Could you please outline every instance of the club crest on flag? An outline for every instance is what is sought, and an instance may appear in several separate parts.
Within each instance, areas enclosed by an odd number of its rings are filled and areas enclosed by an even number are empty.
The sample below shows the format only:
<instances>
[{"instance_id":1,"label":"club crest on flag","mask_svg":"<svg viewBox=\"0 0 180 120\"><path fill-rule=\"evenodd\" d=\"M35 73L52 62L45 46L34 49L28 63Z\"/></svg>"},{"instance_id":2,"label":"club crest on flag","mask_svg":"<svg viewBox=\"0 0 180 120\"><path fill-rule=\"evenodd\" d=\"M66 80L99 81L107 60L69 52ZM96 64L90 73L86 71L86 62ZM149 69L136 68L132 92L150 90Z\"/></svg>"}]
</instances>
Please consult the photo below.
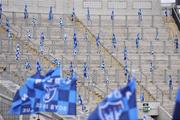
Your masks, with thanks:
<instances>
[{"instance_id":1,"label":"club crest on flag","mask_svg":"<svg viewBox=\"0 0 180 120\"><path fill-rule=\"evenodd\" d=\"M44 96L43 101L46 103L51 102L49 101L53 100L54 96L56 95L57 89L57 88L50 85L47 85L46 83L45 88L46 92Z\"/></svg>"},{"instance_id":2,"label":"club crest on flag","mask_svg":"<svg viewBox=\"0 0 180 120\"><path fill-rule=\"evenodd\" d=\"M104 105L99 105L99 115L101 119L102 120L118 120L120 118L123 108L124 110L124 105L122 101L119 101L115 102L106 102L106 104Z\"/></svg>"}]
</instances>

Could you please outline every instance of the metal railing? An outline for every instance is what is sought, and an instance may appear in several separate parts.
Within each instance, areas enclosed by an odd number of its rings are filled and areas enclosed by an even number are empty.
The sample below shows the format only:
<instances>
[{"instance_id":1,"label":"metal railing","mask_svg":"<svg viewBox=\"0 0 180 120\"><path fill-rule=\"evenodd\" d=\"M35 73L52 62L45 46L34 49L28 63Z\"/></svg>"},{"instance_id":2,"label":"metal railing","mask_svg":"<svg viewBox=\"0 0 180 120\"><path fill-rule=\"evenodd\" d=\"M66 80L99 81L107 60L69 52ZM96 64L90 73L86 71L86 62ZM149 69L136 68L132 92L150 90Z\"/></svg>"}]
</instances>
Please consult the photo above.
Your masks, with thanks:
<instances>
[{"instance_id":1,"label":"metal railing","mask_svg":"<svg viewBox=\"0 0 180 120\"><path fill-rule=\"evenodd\" d=\"M111 63L116 65L117 63L119 67L120 65L121 67L120 66L121 72L123 67L121 64L119 64L118 60L113 56L109 54L111 53L108 53L108 50L103 46L101 46L104 51L102 52L106 54L106 56L110 55L109 56L112 57L113 61L114 62L115 59L115 63L113 63ZM43 13L36 13L36 15L39 14L38 15L41 21L43 17L42 16L48 15L44 13L43 15ZM153 22L152 21L152 25L149 26L153 27L154 25L154 17L152 16L150 17ZM142 79L145 79L147 82L147 76L144 74L142 74ZM34 46L34 44L33 43L29 43L33 45L30 46ZM13 15L13 17L17 16L15 15ZM16 23L15 20L14 21L13 23ZM91 31L90 32L89 30L90 34L92 34ZM53 58L54 59L52 56L49 58ZM18 14L22 14L22 15L24 14L20 13ZM57 14L57 16L61 16L59 15ZM13 18L14 20L16 18ZM83 27L86 28L86 26ZM96 37L94 36L93 36L94 38ZM130 63L132 63L131 60ZM42 23L44 22L39 22ZM55 25L57 24L52 24ZM110 59L112 58L107 58ZM13 14L15 14L14 12ZM65 14L64 16L66 16ZM67 16L69 16L68 14ZM99 18L101 18L100 16ZM40 25L42 25L41 23ZM49 56L48 54L47 56ZM139 82L138 84L140 84ZM145 87L144 88L145 90Z\"/></svg>"},{"instance_id":2,"label":"metal railing","mask_svg":"<svg viewBox=\"0 0 180 120\"><path fill-rule=\"evenodd\" d=\"M2 116L5 120L30 120L30 115L27 115L19 116L8 113L8 111L10 107L12 99L13 98L10 98L0 93L0 109L1 107L0 112ZM47 120L53 120L55 119L51 117L53 116L49 114L48 115L43 113L38 113L40 114L38 115L43 117Z\"/></svg>"},{"instance_id":3,"label":"metal railing","mask_svg":"<svg viewBox=\"0 0 180 120\"><path fill-rule=\"evenodd\" d=\"M112 60L112 66L118 66L116 67L120 70L119 73L121 71L122 72L124 68L124 66L118 61L116 57L111 54L102 44L101 42L100 44L101 49L100 47L100 49L103 54L104 54L106 58L104 59L106 59ZM78 19L77 18L78 23L77 24L79 23L79 25L86 29L87 32L88 30L89 36L92 36L88 38L90 38L91 42L92 45L93 43L95 47L95 42L92 41L92 40L96 39L95 35L82 23L84 22L82 22ZM144 75L143 74L142 79L145 79L147 77ZM149 94L155 101L155 98L149 93ZM148 92L145 87L144 88L146 92ZM139 86L139 84L141 83L137 82Z\"/></svg>"},{"instance_id":4,"label":"metal railing","mask_svg":"<svg viewBox=\"0 0 180 120\"><path fill-rule=\"evenodd\" d=\"M180 17L175 9L176 8L172 8L172 15L176 23L179 30L180 30Z\"/></svg>"},{"instance_id":5,"label":"metal railing","mask_svg":"<svg viewBox=\"0 0 180 120\"><path fill-rule=\"evenodd\" d=\"M38 45L36 45L32 42L25 39L26 43L25 44L29 43L28 44L28 48L30 45L30 47L35 53L36 54L41 57L47 59L45 62L40 62L43 64L44 63L45 64L48 62L49 66L50 65L52 64L51 61L54 60L55 58L50 54L42 54L44 55L39 54L37 48L36 50L37 46ZM66 63L71 63L66 61L68 60L66 58L62 56L62 61L60 62L64 63L65 60ZM19 39L18 37L18 40L22 40L22 35ZM98 89L95 91L99 92L101 90ZM62 64L62 69L63 67L63 65L65 64ZM21 28L20 32L22 30ZM34 47L35 45L35 49ZM49 63L48 60L49 61L50 61ZM4 16L5 18L5 15ZM47 48L48 50L48 47Z\"/></svg>"}]
</instances>

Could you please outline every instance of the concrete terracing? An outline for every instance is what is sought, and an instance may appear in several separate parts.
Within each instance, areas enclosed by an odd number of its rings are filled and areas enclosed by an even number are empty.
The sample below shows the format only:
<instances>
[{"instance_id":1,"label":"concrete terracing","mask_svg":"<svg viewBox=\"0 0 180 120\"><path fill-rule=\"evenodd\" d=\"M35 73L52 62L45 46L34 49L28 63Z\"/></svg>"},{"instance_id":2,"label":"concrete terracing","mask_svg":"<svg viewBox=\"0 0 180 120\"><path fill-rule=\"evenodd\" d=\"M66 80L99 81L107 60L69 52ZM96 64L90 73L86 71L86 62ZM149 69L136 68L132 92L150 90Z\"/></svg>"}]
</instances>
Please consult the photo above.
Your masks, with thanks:
<instances>
[{"instance_id":1,"label":"concrete terracing","mask_svg":"<svg viewBox=\"0 0 180 120\"><path fill-rule=\"evenodd\" d=\"M67 71L69 66L70 61L73 61L74 70L78 73L78 90L86 104L89 111L86 113L81 112L81 107L78 105L78 117L82 119L91 111L95 108L96 104L113 89L117 88L119 86L125 86L126 82L127 82L124 76L123 65L124 65L123 56L124 42L128 49L128 66L129 71L135 70L138 82L137 95L137 100L139 103L140 91L145 90L145 102L154 101L154 97L158 102L151 104L156 110L159 103L171 114L174 106L174 102L179 78L180 78L179 74L180 66L179 61L180 53L174 53L174 46L172 38L175 34L171 32L164 23L163 17L159 14L161 13L159 1L144 0L140 3L137 1L124 1L123 4L124 8L119 9L121 12L116 11L116 14L113 29L110 18L111 8L115 1L100 1L95 5L101 5L101 9L91 8L92 14L92 25L86 25L86 20L84 15L86 12L86 6L92 5L86 1L79 1L74 3L78 17L77 21L73 23L70 19L70 15L69 14L72 9L72 3L67 4L67 8L62 11L67 11L69 15L55 14L54 19L50 24L47 19L47 14L40 13L35 12L29 13L29 19L25 22L22 12L5 12L4 14L10 17L11 26L19 32L21 37L19 38L14 38L13 42L9 41L5 32L2 28L1 31L1 52L0 56L1 60L0 67L4 68L3 64L5 63L7 68L7 72L2 69L1 80L7 79L21 85L26 77L34 72L35 64L36 60L39 59L43 65L44 72L46 72L49 67L53 67L50 60L54 57L60 59L64 71ZM89 63L90 72L89 82L84 82L83 75L83 64L85 62ZM15 57L15 48L18 41L23 49L23 50L20 62L16 62ZM45 50L44 55L39 53L40 36L40 32L44 32L45 38ZM168 75L171 74L173 81L173 91L172 100L169 100L168 89ZM78 52L76 57L73 56L73 34L76 30L78 43ZM101 55L97 52L98 50L95 43L95 37L100 31L101 44ZM111 41L113 30L117 38L117 48L112 55L112 45ZM143 8L143 22L139 25L137 13L137 9L141 7ZM24 63L27 58L30 60L33 66L33 70L25 70ZM137 33L140 33L140 47L137 54L136 52L135 41ZM105 62L106 73L100 70L99 65L102 58ZM59 26L59 18L64 17L65 26L62 30ZM66 52L64 52L64 41L63 35L65 31L67 35L67 43ZM153 61L155 68L153 78L150 72L150 62ZM38 21L38 25L35 27L32 26L32 16L36 17ZM33 37L31 41L27 40L27 30L31 30ZM88 41L84 40L84 35L85 31L88 31ZM108 75L109 82L108 87L105 84L106 75ZM154 51L154 55L151 55L151 47ZM14 6L14 11L17 11L18 6ZM9 73L14 73L10 78L8 75ZM158 30L158 40L155 39ZM142 105L138 103L140 109L142 109ZM59 7L55 7L57 13ZM10 43L14 47L8 47ZM153 115L157 115L157 110L155 114L151 111ZM46 8L48 11L48 6L44 4ZM140 112L140 119L142 114L144 113ZM2 81L4 86L6 82ZM141 83L144 87L140 87ZM98 9L99 13L95 12ZM15 77L17 79L11 79ZM33 1L31 4L34 5Z\"/></svg>"}]
</instances>

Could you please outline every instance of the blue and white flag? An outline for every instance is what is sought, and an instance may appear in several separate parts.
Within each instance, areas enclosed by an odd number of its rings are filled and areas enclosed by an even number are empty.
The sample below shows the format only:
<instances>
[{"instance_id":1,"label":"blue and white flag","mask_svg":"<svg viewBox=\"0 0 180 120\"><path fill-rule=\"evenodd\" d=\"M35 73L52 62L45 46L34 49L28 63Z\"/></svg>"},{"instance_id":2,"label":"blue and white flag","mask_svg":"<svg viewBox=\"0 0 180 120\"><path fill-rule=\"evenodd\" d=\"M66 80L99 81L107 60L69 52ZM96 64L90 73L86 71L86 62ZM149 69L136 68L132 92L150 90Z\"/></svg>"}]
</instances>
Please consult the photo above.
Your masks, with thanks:
<instances>
[{"instance_id":1,"label":"blue and white flag","mask_svg":"<svg viewBox=\"0 0 180 120\"><path fill-rule=\"evenodd\" d=\"M18 43L16 46L16 60L18 61L20 58L20 45Z\"/></svg>"},{"instance_id":2,"label":"blue and white flag","mask_svg":"<svg viewBox=\"0 0 180 120\"><path fill-rule=\"evenodd\" d=\"M51 70L44 76L44 77L40 75L40 72L38 72L27 79L24 85L17 91L12 103L12 105L9 111L10 113L17 114L32 114L42 112L57 112L58 114L65 115L76 115L76 74L74 73L68 81L66 78L62 78L60 75L61 70L60 67L55 68L57 69Z\"/></svg>"},{"instance_id":3,"label":"blue and white flag","mask_svg":"<svg viewBox=\"0 0 180 120\"><path fill-rule=\"evenodd\" d=\"M92 20L90 18L90 11L88 6L87 11L87 21L88 21Z\"/></svg>"},{"instance_id":4,"label":"blue and white flag","mask_svg":"<svg viewBox=\"0 0 180 120\"><path fill-rule=\"evenodd\" d=\"M173 120L179 120L180 118L180 112L179 114L180 108L180 85L177 91L176 100L176 102L173 115Z\"/></svg>"},{"instance_id":5,"label":"blue and white flag","mask_svg":"<svg viewBox=\"0 0 180 120\"><path fill-rule=\"evenodd\" d=\"M0 2L0 20L1 20L2 12L2 4ZM0 21L0 22L1 22L1 21Z\"/></svg>"},{"instance_id":6,"label":"blue and white flag","mask_svg":"<svg viewBox=\"0 0 180 120\"><path fill-rule=\"evenodd\" d=\"M10 26L9 17L6 17L6 32L8 32L9 34L10 30Z\"/></svg>"},{"instance_id":7,"label":"blue and white flag","mask_svg":"<svg viewBox=\"0 0 180 120\"><path fill-rule=\"evenodd\" d=\"M88 66L86 62L85 62L83 66L83 73L84 79L88 79Z\"/></svg>"},{"instance_id":8,"label":"blue and white flag","mask_svg":"<svg viewBox=\"0 0 180 120\"><path fill-rule=\"evenodd\" d=\"M40 52L43 53L44 51L44 42L45 36L44 38L44 33L42 32L40 36Z\"/></svg>"},{"instance_id":9,"label":"blue and white flag","mask_svg":"<svg viewBox=\"0 0 180 120\"><path fill-rule=\"evenodd\" d=\"M78 46L76 33L74 31L74 35L73 40L74 40L73 51L74 55L78 54L77 53L77 48Z\"/></svg>"},{"instance_id":10,"label":"blue and white flag","mask_svg":"<svg viewBox=\"0 0 180 120\"><path fill-rule=\"evenodd\" d=\"M48 19L49 21L53 20L53 17L52 6L50 6L49 14L48 15Z\"/></svg>"},{"instance_id":11,"label":"blue and white flag","mask_svg":"<svg viewBox=\"0 0 180 120\"><path fill-rule=\"evenodd\" d=\"M100 37L98 32L98 36L96 38L96 44L98 48L100 45Z\"/></svg>"},{"instance_id":12,"label":"blue and white flag","mask_svg":"<svg viewBox=\"0 0 180 120\"><path fill-rule=\"evenodd\" d=\"M136 37L136 48L139 48L139 46L140 34L138 33Z\"/></svg>"},{"instance_id":13,"label":"blue and white flag","mask_svg":"<svg viewBox=\"0 0 180 120\"><path fill-rule=\"evenodd\" d=\"M39 60L38 62L37 60L36 65L36 71L40 73L42 70Z\"/></svg>"},{"instance_id":14,"label":"blue and white flag","mask_svg":"<svg viewBox=\"0 0 180 120\"><path fill-rule=\"evenodd\" d=\"M28 18L28 14L27 5L25 5L24 12L24 19L27 19Z\"/></svg>"},{"instance_id":15,"label":"blue and white flag","mask_svg":"<svg viewBox=\"0 0 180 120\"><path fill-rule=\"evenodd\" d=\"M121 89L114 90L111 94L106 97L103 101L99 103L95 110L90 114L87 120L137 120L138 118L137 114L136 97L136 81L134 77L127 85L127 86Z\"/></svg>"},{"instance_id":16,"label":"blue and white flag","mask_svg":"<svg viewBox=\"0 0 180 120\"><path fill-rule=\"evenodd\" d=\"M114 15L115 17L114 13L114 9L111 14L111 19L113 22L114 19Z\"/></svg>"},{"instance_id":17,"label":"blue and white flag","mask_svg":"<svg viewBox=\"0 0 180 120\"><path fill-rule=\"evenodd\" d=\"M31 70L32 69L31 64L29 61L29 60L26 59L25 63L25 67L26 69L30 69Z\"/></svg>"},{"instance_id":18,"label":"blue and white flag","mask_svg":"<svg viewBox=\"0 0 180 120\"><path fill-rule=\"evenodd\" d=\"M124 61L126 61L128 56L128 51L126 45L124 48Z\"/></svg>"},{"instance_id":19,"label":"blue and white flag","mask_svg":"<svg viewBox=\"0 0 180 120\"><path fill-rule=\"evenodd\" d=\"M116 44L117 42L115 34L113 32L112 38L112 42L113 48L116 48Z\"/></svg>"}]
</instances>

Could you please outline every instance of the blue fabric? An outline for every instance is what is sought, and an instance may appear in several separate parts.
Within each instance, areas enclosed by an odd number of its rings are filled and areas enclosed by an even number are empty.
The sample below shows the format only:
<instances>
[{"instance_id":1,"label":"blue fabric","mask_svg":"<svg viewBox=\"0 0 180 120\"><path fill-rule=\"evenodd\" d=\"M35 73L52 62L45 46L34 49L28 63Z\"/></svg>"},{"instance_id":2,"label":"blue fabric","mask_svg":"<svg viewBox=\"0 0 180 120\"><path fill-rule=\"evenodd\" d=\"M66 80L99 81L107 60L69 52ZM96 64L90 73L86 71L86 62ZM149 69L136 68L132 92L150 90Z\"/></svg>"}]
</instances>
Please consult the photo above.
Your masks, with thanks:
<instances>
[{"instance_id":1,"label":"blue fabric","mask_svg":"<svg viewBox=\"0 0 180 120\"><path fill-rule=\"evenodd\" d=\"M177 92L176 100L176 104L174 110L173 116L173 120L179 120L180 118L180 113L179 115L180 107L180 85Z\"/></svg>"},{"instance_id":2,"label":"blue fabric","mask_svg":"<svg viewBox=\"0 0 180 120\"><path fill-rule=\"evenodd\" d=\"M27 5L25 5L24 12L24 19L27 19L28 17Z\"/></svg>"},{"instance_id":3,"label":"blue fabric","mask_svg":"<svg viewBox=\"0 0 180 120\"><path fill-rule=\"evenodd\" d=\"M77 40L76 33L74 33L74 38L73 36L74 42L74 49L78 48L77 47Z\"/></svg>"},{"instance_id":4,"label":"blue fabric","mask_svg":"<svg viewBox=\"0 0 180 120\"><path fill-rule=\"evenodd\" d=\"M137 114L136 97L136 81L134 77L127 85L127 86L121 89L114 90L111 94L106 97L102 102L100 102L93 112L90 114L87 120L110 120L108 119L115 120L137 120L138 118Z\"/></svg>"},{"instance_id":5,"label":"blue fabric","mask_svg":"<svg viewBox=\"0 0 180 120\"><path fill-rule=\"evenodd\" d=\"M0 2L0 18L1 20L2 12L2 4Z\"/></svg>"},{"instance_id":6,"label":"blue fabric","mask_svg":"<svg viewBox=\"0 0 180 120\"><path fill-rule=\"evenodd\" d=\"M49 11L48 18L49 21L53 20L53 15L52 10L52 6L51 6Z\"/></svg>"},{"instance_id":7,"label":"blue fabric","mask_svg":"<svg viewBox=\"0 0 180 120\"><path fill-rule=\"evenodd\" d=\"M9 111L10 113L17 114L32 114L42 112L56 112L63 115L76 115L76 76L75 72L68 83L65 78L60 77L60 67L57 67L57 68L48 72L45 76L41 76L39 71L38 72L27 79L24 85L17 91L12 103L11 107Z\"/></svg>"},{"instance_id":8,"label":"blue fabric","mask_svg":"<svg viewBox=\"0 0 180 120\"><path fill-rule=\"evenodd\" d=\"M98 33L98 36L96 38L96 44L98 48L100 44L100 37Z\"/></svg>"},{"instance_id":9,"label":"blue fabric","mask_svg":"<svg viewBox=\"0 0 180 120\"><path fill-rule=\"evenodd\" d=\"M20 57L20 47L18 43L16 46L16 60L18 61Z\"/></svg>"}]
</instances>

